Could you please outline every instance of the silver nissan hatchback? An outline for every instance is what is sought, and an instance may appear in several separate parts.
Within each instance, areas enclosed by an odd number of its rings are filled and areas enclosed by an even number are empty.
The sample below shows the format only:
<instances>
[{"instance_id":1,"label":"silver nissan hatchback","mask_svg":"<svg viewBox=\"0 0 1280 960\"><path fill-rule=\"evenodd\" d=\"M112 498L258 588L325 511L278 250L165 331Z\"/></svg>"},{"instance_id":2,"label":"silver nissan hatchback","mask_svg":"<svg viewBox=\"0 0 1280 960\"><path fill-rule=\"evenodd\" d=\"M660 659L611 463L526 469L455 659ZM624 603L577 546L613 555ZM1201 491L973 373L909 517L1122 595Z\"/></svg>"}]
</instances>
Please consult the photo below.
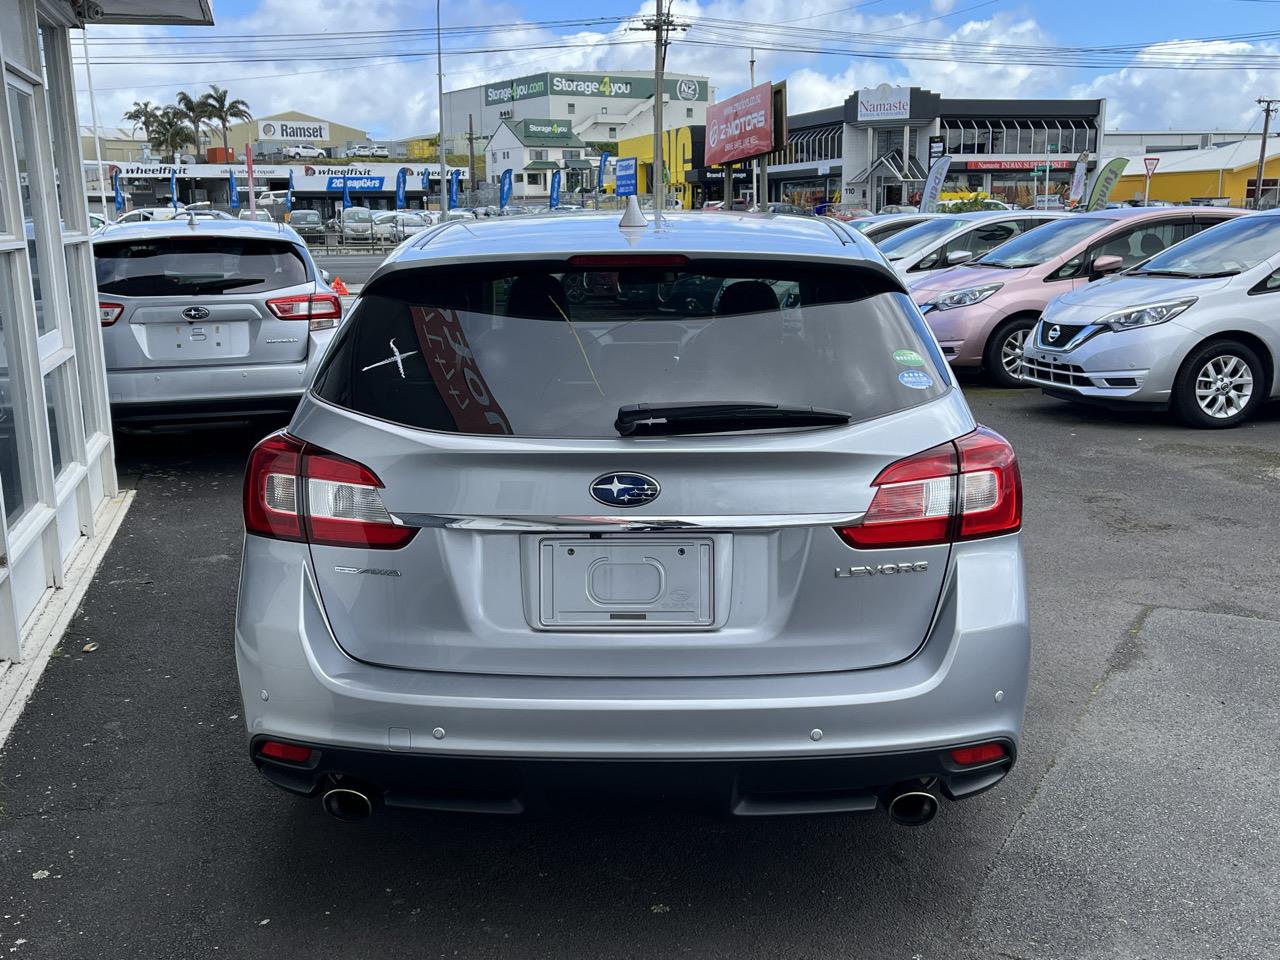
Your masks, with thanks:
<instances>
[{"instance_id":1,"label":"silver nissan hatchback","mask_svg":"<svg viewBox=\"0 0 1280 960\"><path fill-rule=\"evenodd\" d=\"M406 241L366 284L287 429L266 438L251 453L244 489L245 540L235 643L252 761L278 787L318 798L339 819L362 820L379 805L506 813L588 797L592 803L701 799L739 815L885 810L898 823L926 823L944 797L962 799L996 785L1015 763L1027 689L1029 640L1018 467L1008 442L975 422L928 329L894 271L861 234L829 219L760 215L672 215L648 225L635 209L623 221L600 214L445 223ZM713 311L684 312L670 292L686 283L721 285Z\"/></svg>"}]
</instances>

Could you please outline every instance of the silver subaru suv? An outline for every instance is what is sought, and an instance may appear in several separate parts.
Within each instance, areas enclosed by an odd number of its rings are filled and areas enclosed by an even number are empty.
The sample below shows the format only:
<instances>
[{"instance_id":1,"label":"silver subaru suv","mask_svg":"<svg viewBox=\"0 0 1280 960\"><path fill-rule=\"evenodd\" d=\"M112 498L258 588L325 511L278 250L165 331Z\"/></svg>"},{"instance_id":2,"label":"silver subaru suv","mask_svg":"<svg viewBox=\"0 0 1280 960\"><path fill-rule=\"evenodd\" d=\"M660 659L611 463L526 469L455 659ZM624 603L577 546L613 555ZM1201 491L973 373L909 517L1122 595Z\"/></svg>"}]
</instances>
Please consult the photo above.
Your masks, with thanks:
<instances>
[{"instance_id":1,"label":"silver subaru suv","mask_svg":"<svg viewBox=\"0 0 1280 960\"><path fill-rule=\"evenodd\" d=\"M1018 467L1008 442L975 422L928 329L893 270L863 236L831 220L767 215L669 215L659 225L621 226L612 215L582 215L437 225L403 244L367 283L287 429L264 439L251 453L244 489L245 542L236 625L236 652L252 761L274 785L316 797L339 819L361 820L379 805L508 813L572 800L702 800L739 815L886 810L897 823L926 823L945 798L969 797L1000 782L1015 761L1027 689L1029 640ZM713 312L683 310L672 289L719 284ZM571 303L569 287L592 294Z\"/></svg>"},{"instance_id":2,"label":"silver subaru suv","mask_svg":"<svg viewBox=\"0 0 1280 960\"><path fill-rule=\"evenodd\" d=\"M94 256L112 419L121 424L214 420L291 413L306 388L343 312L340 300L328 286L300 236L285 224L180 217L165 221L106 227L94 234Z\"/></svg>"}]
</instances>

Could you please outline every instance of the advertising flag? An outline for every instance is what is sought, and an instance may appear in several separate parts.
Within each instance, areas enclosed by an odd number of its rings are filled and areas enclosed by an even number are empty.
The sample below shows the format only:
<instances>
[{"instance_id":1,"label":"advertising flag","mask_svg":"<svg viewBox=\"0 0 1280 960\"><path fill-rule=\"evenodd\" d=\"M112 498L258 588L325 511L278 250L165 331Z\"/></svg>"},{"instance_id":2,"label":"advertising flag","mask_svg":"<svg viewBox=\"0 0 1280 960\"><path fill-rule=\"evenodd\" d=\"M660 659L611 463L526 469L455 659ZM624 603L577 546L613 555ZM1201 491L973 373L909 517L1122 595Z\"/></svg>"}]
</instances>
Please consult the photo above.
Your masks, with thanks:
<instances>
[{"instance_id":1,"label":"advertising flag","mask_svg":"<svg viewBox=\"0 0 1280 960\"><path fill-rule=\"evenodd\" d=\"M1088 200L1085 207L1086 211L1094 211L1104 208L1109 199L1111 192L1123 173L1127 165L1127 159L1123 157L1118 157L1113 159L1096 171L1088 196Z\"/></svg>"},{"instance_id":2,"label":"advertising flag","mask_svg":"<svg viewBox=\"0 0 1280 960\"><path fill-rule=\"evenodd\" d=\"M501 209L505 209L509 203L512 191L513 177L513 172L511 168L507 168L502 173L500 179L500 184L499 205Z\"/></svg>"},{"instance_id":3,"label":"advertising flag","mask_svg":"<svg viewBox=\"0 0 1280 960\"><path fill-rule=\"evenodd\" d=\"M597 190L604 185L606 166L610 155L608 151L602 151L600 157L599 164L599 168L597 180Z\"/></svg>"},{"instance_id":4,"label":"advertising flag","mask_svg":"<svg viewBox=\"0 0 1280 960\"><path fill-rule=\"evenodd\" d=\"M241 205L238 187L234 171L229 170L229 206L234 210L238 210Z\"/></svg>"},{"instance_id":5,"label":"advertising flag","mask_svg":"<svg viewBox=\"0 0 1280 960\"><path fill-rule=\"evenodd\" d=\"M550 209L556 209L560 203L561 180L561 171L557 169L551 174L549 205Z\"/></svg>"},{"instance_id":6,"label":"advertising flag","mask_svg":"<svg viewBox=\"0 0 1280 960\"><path fill-rule=\"evenodd\" d=\"M1067 207L1076 207L1083 198L1087 174L1087 166L1089 155L1087 151L1080 154L1075 166L1067 200Z\"/></svg>"},{"instance_id":7,"label":"advertising flag","mask_svg":"<svg viewBox=\"0 0 1280 960\"><path fill-rule=\"evenodd\" d=\"M342 180L343 184L342 199L342 205L344 209L352 206L349 188L348 177L345 173Z\"/></svg>"},{"instance_id":8,"label":"advertising flag","mask_svg":"<svg viewBox=\"0 0 1280 960\"><path fill-rule=\"evenodd\" d=\"M408 169L401 166L397 173L395 187L395 209L402 210L406 208L406 184Z\"/></svg>"},{"instance_id":9,"label":"advertising flag","mask_svg":"<svg viewBox=\"0 0 1280 960\"><path fill-rule=\"evenodd\" d=\"M920 212L935 213L939 195L951 162L951 157L944 154L936 159L930 167L920 203Z\"/></svg>"},{"instance_id":10,"label":"advertising flag","mask_svg":"<svg viewBox=\"0 0 1280 960\"><path fill-rule=\"evenodd\" d=\"M247 143L245 146L245 157L247 180L247 187L249 195L248 207L251 214L256 213L256 186L255 182L252 147Z\"/></svg>"},{"instance_id":11,"label":"advertising flag","mask_svg":"<svg viewBox=\"0 0 1280 960\"><path fill-rule=\"evenodd\" d=\"M448 209L456 208L458 204L459 183L461 173L460 169L455 168L450 174L450 179L448 199Z\"/></svg>"},{"instance_id":12,"label":"advertising flag","mask_svg":"<svg viewBox=\"0 0 1280 960\"><path fill-rule=\"evenodd\" d=\"M424 194L429 194L429 168L424 166L421 177L421 186Z\"/></svg>"},{"instance_id":13,"label":"advertising flag","mask_svg":"<svg viewBox=\"0 0 1280 960\"><path fill-rule=\"evenodd\" d=\"M171 201L174 210L178 210L177 181L177 173L176 168L171 171L170 181Z\"/></svg>"},{"instance_id":14,"label":"advertising flag","mask_svg":"<svg viewBox=\"0 0 1280 960\"><path fill-rule=\"evenodd\" d=\"M125 207L125 202L120 184L120 174L116 173L113 177L114 201L116 212L123 212Z\"/></svg>"}]
</instances>

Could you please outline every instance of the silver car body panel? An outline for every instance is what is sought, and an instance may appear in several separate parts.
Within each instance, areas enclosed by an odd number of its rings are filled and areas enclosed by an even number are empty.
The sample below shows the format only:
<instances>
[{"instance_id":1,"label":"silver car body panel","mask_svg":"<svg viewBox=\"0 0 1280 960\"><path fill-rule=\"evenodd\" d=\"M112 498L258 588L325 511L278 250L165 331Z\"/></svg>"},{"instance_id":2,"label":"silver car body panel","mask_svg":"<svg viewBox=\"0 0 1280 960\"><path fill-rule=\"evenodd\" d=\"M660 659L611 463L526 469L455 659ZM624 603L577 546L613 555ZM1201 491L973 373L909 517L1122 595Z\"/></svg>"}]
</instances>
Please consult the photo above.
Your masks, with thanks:
<instances>
[{"instance_id":1,"label":"silver car body panel","mask_svg":"<svg viewBox=\"0 0 1280 960\"><path fill-rule=\"evenodd\" d=\"M953 385L934 400L845 426L742 434L576 439L439 432L399 425L335 406L307 392L288 429L292 436L368 466L379 478L386 510L401 522L425 527L396 551L327 546L246 537L236 624L237 660L249 734L371 750L489 757L642 758L814 757L887 752L995 739L1018 743L1027 686L1029 631L1020 535L906 548L854 549L832 527L863 514L873 497L872 481L887 464L962 436L976 426L961 392ZM656 227L620 229L615 216L575 215L449 222L425 231L401 246L364 286L362 301L392 274L451 263L647 252L731 259L856 265L900 283L875 247L860 234L826 219L747 214L672 216ZM645 629L551 625L538 613L539 563L548 543L594 545L654 534L712 546L709 617L696 625ZM620 515L591 499L590 481L610 471L643 471L662 481L661 498Z\"/></svg>"}]
</instances>

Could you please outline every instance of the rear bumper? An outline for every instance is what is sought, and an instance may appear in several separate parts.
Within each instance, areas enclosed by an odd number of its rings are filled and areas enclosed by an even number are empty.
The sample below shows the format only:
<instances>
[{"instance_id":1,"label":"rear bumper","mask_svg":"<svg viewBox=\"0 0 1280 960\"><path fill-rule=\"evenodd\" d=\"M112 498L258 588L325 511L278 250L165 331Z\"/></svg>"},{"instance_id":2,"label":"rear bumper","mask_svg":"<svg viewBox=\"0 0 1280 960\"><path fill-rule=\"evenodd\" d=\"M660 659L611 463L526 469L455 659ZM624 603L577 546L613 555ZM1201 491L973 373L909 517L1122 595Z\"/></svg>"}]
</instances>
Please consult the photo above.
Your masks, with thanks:
<instances>
[{"instance_id":1,"label":"rear bumper","mask_svg":"<svg viewBox=\"0 0 1280 960\"><path fill-rule=\"evenodd\" d=\"M863 812L873 811L889 789L904 782L931 781L952 801L976 795L998 784L1014 766L1013 744L1005 742L1006 758L964 769L955 764L947 750L802 759L645 761L553 760L438 756L305 745L314 749L310 761L300 764L262 756L257 750L266 737L257 737L250 744L251 758L266 779L289 792L312 797L335 785L359 782L390 807L498 814L509 814L587 805L613 807L660 802L686 805L744 816Z\"/></svg>"},{"instance_id":2,"label":"rear bumper","mask_svg":"<svg viewBox=\"0 0 1280 960\"><path fill-rule=\"evenodd\" d=\"M139 411L148 406L188 404L250 403L273 399L277 409L292 410L309 383L333 331L328 330L310 333L306 360L284 364L239 364L124 370L108 370L108 392L114 416L127 418L131 410Z\"/></svg>"},{"instance_id":3,"label":"rear bumper","mask_svg":"<svg viewBox=\"0 0 1280 960\"><path fill-rule=\"evenodd\" d=\"M897 775L895 756L934 752L962 744L1001 740L1016 750L1022 725L1029 666L1029 633L1020 539L1016 535L956 545L937 619L923 647L910 659L884 668L808 675L680 678L568 678L485 675L390 669L352 660L332 637L311 573L307 546L247 536L236 623L236 654L248 735L304 743L338 756L390 755L410 768L417 759L680 761L839 760L871 767L884 760L884 772L857 772L856 781ZM937 775L927 764L911 776Z\"/></svg>"}]
</instances>

